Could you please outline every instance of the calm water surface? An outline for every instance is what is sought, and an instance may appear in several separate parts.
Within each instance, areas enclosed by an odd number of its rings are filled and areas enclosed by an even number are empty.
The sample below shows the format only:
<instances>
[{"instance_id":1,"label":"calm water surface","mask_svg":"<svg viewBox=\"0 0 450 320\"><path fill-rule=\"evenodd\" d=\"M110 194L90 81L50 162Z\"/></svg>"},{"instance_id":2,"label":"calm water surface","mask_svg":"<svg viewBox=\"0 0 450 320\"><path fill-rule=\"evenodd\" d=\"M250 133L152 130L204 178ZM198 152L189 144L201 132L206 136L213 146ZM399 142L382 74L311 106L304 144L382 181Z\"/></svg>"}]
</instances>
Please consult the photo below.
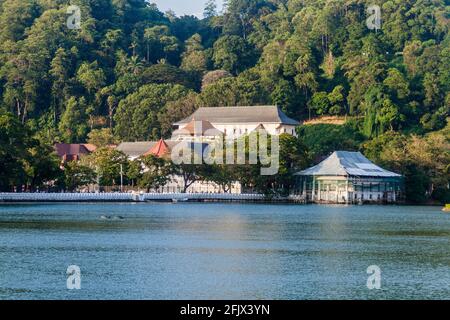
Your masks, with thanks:
<instances>
[{"instance_id":1,"label":"calm water surface","mask_svg":"<svg viewBox=\"0 0 450 320\"><path fill-rule=\"evenodd\" d=\"M0 299L355 299L401 299L424 298L450 299L450 214L443 214L438 207L253 205L215 204L0 204ZM68 291L66 285L68 265L79 265L82 276L81 290ZM378 290L367 290L367 268L371 265L378 265L382 271L382 288ZM123 220L105 220L105 216L123 216Z\"/></svg>"}]
</instances>

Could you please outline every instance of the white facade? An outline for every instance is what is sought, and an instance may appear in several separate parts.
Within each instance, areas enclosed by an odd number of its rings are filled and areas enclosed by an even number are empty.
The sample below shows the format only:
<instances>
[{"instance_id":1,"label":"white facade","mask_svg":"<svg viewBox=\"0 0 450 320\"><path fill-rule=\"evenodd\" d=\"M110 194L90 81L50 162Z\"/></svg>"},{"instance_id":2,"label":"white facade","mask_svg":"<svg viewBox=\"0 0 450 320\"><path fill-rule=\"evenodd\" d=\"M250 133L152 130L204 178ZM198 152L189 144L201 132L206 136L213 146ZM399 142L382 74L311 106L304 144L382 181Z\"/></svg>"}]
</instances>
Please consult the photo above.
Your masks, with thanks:
<instances>
[{"instance_id":1,"label":"white facade","mask_svg":"<svg viewBox=\"0 0 450 320\"><path fill-rule=\"evenodd\" d=\"M210 135L216 135L216 133L211 131L217 130L229 139L235 139L249 134L259 128L263 128L271 135L280 135L284 133L296 136L296 127L300 125L299 121L289 118L278 106L249 106L247 107L239 106L237 107L220 107L200 108L190 116L174 124L178 130L174 132L174 139L178 136L178 131L188 128L186 131L192 133L192 128L196 126L192 123L200 124L214 130L208 130L202 131L204 136L208 136L208 132L214 133Z\"/></svg>"},{"instance_id":2,"label":"white facade","mask_svg":"<svg viewBox=\"0 0 450 320\"><path fill-rule=\"evenodd\" d=\"M187 193L225 193L222 187L212 182L206 181L196 181L187 189ZM164 187L160 188L157 190L151 190L156 192L171 193L179 193L183 192L184 182L182 176L171 176L171 181L167 183ZM233 194L238 194L242 193L241 183L236 182L231 185L231 189L227 192Z\"/></svg>"},{"instance_id":3,"label":"white facade","mask_svg":"<svg viewBox=\"0 0 450 320\"><path fill-rule=\"evenodd\" d=\"M228 123L210 122L214 127L223 133L223 135L230 139L236 139L245 135L249 134L255 130L260 126L263 125L268 134L273 135L280 135L284 133L292 135L297 136L296 130L296 126L277 123ZM182 140L193 140L196 138L182 137L180 136L175 139ZM206 141L214 140L215 136L210 137L206 136L201 140ZM179 129L183 129L189 124L180 125Z\"/></svg>"}]
</instances>

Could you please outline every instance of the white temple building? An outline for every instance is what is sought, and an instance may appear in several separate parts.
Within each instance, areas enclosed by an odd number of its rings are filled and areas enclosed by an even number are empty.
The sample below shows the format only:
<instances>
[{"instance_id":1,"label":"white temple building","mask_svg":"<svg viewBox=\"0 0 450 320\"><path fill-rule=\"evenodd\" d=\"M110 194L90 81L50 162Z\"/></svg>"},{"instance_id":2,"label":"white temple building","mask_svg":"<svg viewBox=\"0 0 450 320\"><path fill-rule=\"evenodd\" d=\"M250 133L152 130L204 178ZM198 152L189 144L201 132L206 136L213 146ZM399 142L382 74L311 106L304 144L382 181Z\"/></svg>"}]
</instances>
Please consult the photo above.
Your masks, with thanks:
<instances>
[{"instance_id":1,"label":"white temple building","mask_svg":"<svg viewBox=\"0 0 450 320\"><path fill-rule=\"evenodd\" d=\"M297 121L290 118L276 106L252 106L250 107L222 107L200 108L192 115L174 124L177 130L174 133L173 140L179 140L184 139L177 134L184 129L192 129L192 121L197 122L201 121L205 127L216 129L228 138L235 139L250 133L262 125L270 135L280 135L285 133L297 136L296 127L301 124Z\"/></svg>"},{"instance_id":2,"label":"white temple building","mask_svg":"<svg viewBox=\"0 0 450 320\"><path fill-rule=\"evenodd\" d=\"M398 201L402 190L402 176L398 174L384 169L374 164L359 152L336 151L326 159L317 165L296 174L297 186L294 194L303 197L307 202L326 203L394 203Z\"/></svg>"},{"instance_id":3,"label":"white temple building","mask_svg":"<svg viewBox=\"0 0 450 320\"><path fill-rule=\"evenodd\" d=\"M197 144L206 145L213 143L219 135L229 139L236 139L242 136L249 134L258 129L263 129L272 135L290 134L296 136L296 128L301 123L288 117L277 106L251 106L249 107L221 107L201 108L189 117L174 124L175 129L170 140L138 142L123 142L116 149L123 152L132 160L151 154L160 157L166 156L170 157L171 152L181 144L187 144L194 149ZM204 181L197 181L188 188L188 193L219 193L224 192L221 187L212 182ZM156 191L163 192L182 192L184 183L181 177L173 176L167 185ZM242 193L242 188L240 182L236 182L231 185L230 193Z\"/></svg>"}]
</instances>

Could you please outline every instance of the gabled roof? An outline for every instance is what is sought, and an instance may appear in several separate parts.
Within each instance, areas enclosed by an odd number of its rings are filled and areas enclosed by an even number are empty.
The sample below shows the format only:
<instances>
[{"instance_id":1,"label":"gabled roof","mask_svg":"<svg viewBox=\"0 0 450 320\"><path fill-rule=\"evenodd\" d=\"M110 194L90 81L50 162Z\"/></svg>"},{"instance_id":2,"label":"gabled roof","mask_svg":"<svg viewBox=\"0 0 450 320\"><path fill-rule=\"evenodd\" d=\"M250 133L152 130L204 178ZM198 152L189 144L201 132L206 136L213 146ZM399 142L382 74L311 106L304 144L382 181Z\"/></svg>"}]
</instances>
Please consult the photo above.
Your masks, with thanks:
<instances>
[{"instance_id":1,"label":"gabled roof","mask_svg":"<svg viewBox=\"0 0 450 320\"><path fill-rule=\"evenodd\" d=\"M252 133L255 132L260 132L264 131L267 132L267 130L263 124L259 124L252 132Z\"/></svg>"},{"instance_id":2,"label":"gabled roof","mask_svg":"<svg viewBox=\"0 0 450 320\"><path fill-rule=\"evenodd\" d=\"M354 176L377 177L401 177L401 175L386 170L374 164L359 152L336 151L326 159L317 165L296 174L296 175L311 176Z\"/></svg>"},{"instance_id":3,"label":"gabled roof","mask_svg":"<svg viewBox=\"0 0 450 320\"><path fill-rule=\"evenodd\" d=\"M152 148L156 143L156 142L150 141L148 141L144 142L122 142L116 149L126 154L127 156L132 157L138 157L144 154Z\"/></svg>"},{"instance_id":4,"label":"gabled roof","mask_svg":"<svg viewBox=\"0 0 450 320\"><path fill-rule=\"evenodd\" d=\"M173 136L185 135L196 136L219 136L223 135L223 133L214 127L209 121L205 120L198 120L194 119L188 123L184 128L176 130L173 132Z\"/></svg>"},{"instance_id":5,"label":"gabled roof","mask_svg":"<svg viewBox=\"0 0 450 320\"><path fill-rule=\"evenodd\" d=\"M275 123L298 126L299 122L290 118L280 110L280 108L276 106L248 106L246 107L222 107L200 108L192 115L174 124L179 126L191 122L193 119L203 121L208 121L211 123L221 123L225 124L232 123Z\"/></svg>"},{"instance_id":6,"label":"gabled roof","mask_svg":"<svg viewBox=\"0 0 450 320\"><path fill-rule=\"evenodd\" d=\"M54 147L59 157L68 156L77 156L89 154L91 151L83 144L74 144L57 143Z\"/></svg>"},{"instance_id":7,"label":"gabled roof","mask_svg":"<svg viewBox=\"0 0 450 320\"><path fill-rule=\"evenodd\" d=\"M266 129L263 124L260 123L254 130L254 131L261 130L266 130Z\"/></svg>"}]
</instances>

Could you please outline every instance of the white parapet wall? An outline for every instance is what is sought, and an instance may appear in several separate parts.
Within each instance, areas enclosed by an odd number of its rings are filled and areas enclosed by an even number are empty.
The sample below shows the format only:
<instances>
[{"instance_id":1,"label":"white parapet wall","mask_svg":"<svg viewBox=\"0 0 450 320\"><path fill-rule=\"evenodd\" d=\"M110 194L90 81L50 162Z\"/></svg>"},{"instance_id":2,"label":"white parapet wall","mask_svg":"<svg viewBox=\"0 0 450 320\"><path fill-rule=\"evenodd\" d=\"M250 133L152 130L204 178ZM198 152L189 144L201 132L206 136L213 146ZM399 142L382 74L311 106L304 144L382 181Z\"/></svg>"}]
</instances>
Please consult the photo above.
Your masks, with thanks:
<instances>
[{"instance_id":1,"label":"white parapet wall","mask_svg":"<svg viewBox=\"0 0 450 320\"><path fill-rule=\"evenodd\" d=\"M261 194L241 194L207 193L157 193L0 193L0 201L7 202L132 202L155 201L261 201L265 200L265 196Z\"/></svg>"},{"instance_id":2,"label":"white parapet wall","mask_svg":"<svg viewBox=\"0 0 450 320\"><path fill-rule=\"evenodd\" d=\"M90 201L133 201L133 195L130 193L0 193L0 201L17 202L28 202L26 201L35 202L48 202L46 201L55 202L67 202Z\"/></svg>"}]
</instances>

